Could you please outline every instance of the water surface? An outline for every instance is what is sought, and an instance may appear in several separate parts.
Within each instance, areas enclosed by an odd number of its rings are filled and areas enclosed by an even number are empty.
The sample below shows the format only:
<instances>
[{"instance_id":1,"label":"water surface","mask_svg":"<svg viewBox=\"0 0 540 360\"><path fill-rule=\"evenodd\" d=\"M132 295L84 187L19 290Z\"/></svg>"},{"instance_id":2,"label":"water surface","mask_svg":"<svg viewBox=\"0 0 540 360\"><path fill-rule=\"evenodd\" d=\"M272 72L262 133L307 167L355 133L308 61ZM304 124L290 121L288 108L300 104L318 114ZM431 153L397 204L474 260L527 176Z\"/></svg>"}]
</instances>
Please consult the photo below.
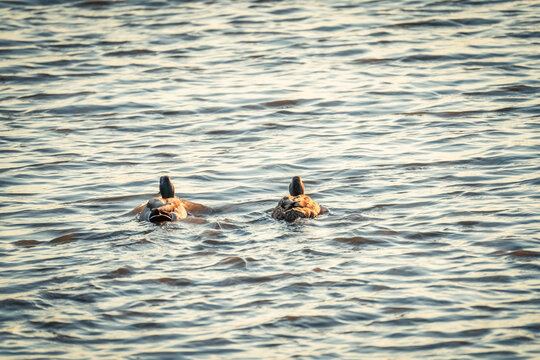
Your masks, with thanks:
<instances>
[{"instance_id":1,"label":"water surface","mask_svg":"<svg viewBox=\"0 0 540 360\"><path fill-rule=\"evenodd\" d=\"M340 358L534 359L540 356L539 172L539 6L534 1L403 1L349 2L299 1L177 2L155 1L28 1L5 1L0 7L0 243L0 349L1 358L130 358ZM157 194L159 175L170 174L180 197L210 206L214 210L164 227L138 221L130 211ZM315 220L291 224L274 221L270 213L295 174L303 176L308 194L331 211Z\"/></svg>"}]
</instances>

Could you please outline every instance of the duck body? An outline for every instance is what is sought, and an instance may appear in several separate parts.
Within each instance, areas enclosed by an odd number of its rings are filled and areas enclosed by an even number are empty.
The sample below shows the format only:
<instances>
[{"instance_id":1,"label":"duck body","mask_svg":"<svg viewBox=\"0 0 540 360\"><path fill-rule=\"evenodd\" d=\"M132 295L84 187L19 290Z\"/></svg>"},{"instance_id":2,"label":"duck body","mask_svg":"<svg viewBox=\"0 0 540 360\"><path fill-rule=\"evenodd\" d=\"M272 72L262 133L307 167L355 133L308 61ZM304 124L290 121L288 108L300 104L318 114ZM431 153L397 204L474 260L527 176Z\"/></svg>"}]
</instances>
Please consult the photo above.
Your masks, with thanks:
<instances>
[{"instance_id":1,"label":"duck body","mask_svg":"<svg viewBox=\"0 0 540 360\"><path fill-rule=\"evenodd\" d=\"M272 215L272 217L278 220L284 220L288 222L292 222L301 218L314 218L321 213L321 207L309 196L304 194L304 186L300 177L301 176L294 176L289 187L290 195L282 198L274 209Z\"/></svg>"},{"instance_id":2,"label":"duck body","mask_svg":"<svg viewBox=\"0 0 540 360\"><path fill-rule=\"evenodd\" d=\"M273 210L272 217L278 220L284 220L288 222L292 222L300 218L314 218L320 214L321 210L319 205L307 195L299 195L297 196L286 196L281 199Z\"/></svg>"},{"instance_id":3,"label":"duck body","mask_svg":"<svg viewBox=\"0 0 540 360\"><path fill-rule=\"evenodd\" d=\"M177 197L167 198L158 197L149 200L140 215L140 219L156 223L168 222L173 222L187 217L187 211L182 204L182 200Z\"/></svg>"},{"instance_id":4,"label":"duck body","mask_svg":"<svg viewBox=\"0 0 540 360\"><path fill-rule=\"evenodd\" d=\"M160 179L160 197L154 198L148 201L146 205L142 210L139 216L141 220L149 221L154 223L173 222L187 217L187 211L181 199L175 196L174 186L168 176L162 176Z\"/></svg>"}]
</instances>

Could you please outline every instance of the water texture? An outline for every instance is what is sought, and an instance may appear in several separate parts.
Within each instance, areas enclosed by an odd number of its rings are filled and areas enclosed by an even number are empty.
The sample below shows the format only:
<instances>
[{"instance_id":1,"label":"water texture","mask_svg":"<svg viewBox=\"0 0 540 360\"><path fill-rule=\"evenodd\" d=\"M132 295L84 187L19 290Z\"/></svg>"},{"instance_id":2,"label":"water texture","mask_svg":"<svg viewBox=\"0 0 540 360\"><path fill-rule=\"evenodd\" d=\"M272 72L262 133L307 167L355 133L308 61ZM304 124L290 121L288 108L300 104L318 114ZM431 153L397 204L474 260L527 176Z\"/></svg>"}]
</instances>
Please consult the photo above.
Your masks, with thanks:
<instances>
[{"instance_id":1,"label":"water texture","mask_svg":"<svg viewBox=\"0 0 540 360\"><path fill-rule=\"evenodd\" d=\"M540 355L540 212L539 39L540 7L537 1L365 1L12 1L0 4L0 355L3 359L152 358L394 359L399 358L476 359L538 359ZM160 175L170 174L180 197L212 207L212 212L191 215L187 220L162 226L137 221L131 210L157 194ZM271 212L295 174L302 175L308 193L331 212L311 221L288 224L271 219Z\"/></svg>"}]
</instances>

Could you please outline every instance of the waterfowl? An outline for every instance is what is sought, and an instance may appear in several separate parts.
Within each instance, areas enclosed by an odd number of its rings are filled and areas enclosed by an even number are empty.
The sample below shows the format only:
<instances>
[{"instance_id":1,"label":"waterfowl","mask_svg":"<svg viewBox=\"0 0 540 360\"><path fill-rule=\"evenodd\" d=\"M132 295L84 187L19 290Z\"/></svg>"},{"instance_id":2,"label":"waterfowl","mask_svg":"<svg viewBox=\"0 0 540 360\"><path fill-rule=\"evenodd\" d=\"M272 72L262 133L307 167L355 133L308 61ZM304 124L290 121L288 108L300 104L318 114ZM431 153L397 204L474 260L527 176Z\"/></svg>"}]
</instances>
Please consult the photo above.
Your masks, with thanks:
<instances>
[{"instance_id":1,"label":"waterfowl","mask_svg":"<svg viewBox=\"0 0 540 360\"><path fill-rule=\"evenodd\" d=\"M300 176L294 176L289 186L289 190L290 196L286 196L281 199L273 210L272 217L279 220L285 220L289 222L292 222L300 218L313 218L317 216L321 213L321 207L307 195L305 195L305 188Z\"/></svg>"},{"instance_id":2,"label":"waterfowl","mask_svg":"<svg viewBox=\"0 0 540 360\"><path fill-rule=\"evenodd\" d=\"M177 220L187 218L187 211L184 205L185 201L175 196L175 189L169 177L170 176L161 176L159 189L161 197L150 199L140 214L140 218L155 223L160 223L169 221L172 222Z\"/></svg>"}]
</instances>

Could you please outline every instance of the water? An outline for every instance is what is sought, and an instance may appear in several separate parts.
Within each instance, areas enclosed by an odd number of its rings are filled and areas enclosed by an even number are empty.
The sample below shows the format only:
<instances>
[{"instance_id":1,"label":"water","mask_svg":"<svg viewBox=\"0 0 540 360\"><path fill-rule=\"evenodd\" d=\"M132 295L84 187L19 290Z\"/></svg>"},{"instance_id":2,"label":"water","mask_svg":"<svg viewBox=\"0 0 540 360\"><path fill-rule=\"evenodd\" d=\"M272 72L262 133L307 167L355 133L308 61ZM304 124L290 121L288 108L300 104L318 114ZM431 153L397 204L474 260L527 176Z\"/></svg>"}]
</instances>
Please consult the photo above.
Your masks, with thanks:
<instances>
[{"instance_id":1,"label":"water","mask_svg":"<svg viewBox=\"0 0 540 360\"><path fill-rule=\"evenodd\" d=\"M0 357L5 358L130 358L318 358L534 359L540 356L539 134L539 3L532 1L458 1L296 2L34 1L4 1L0 9L0 158L1 218ZM137 221L131 210L157 194L160 175L170 174L181 197L209 206L214 210L164 227ZM303 176L308 194L331 212L313 220L291 225L273 220L270 214L295 174Z\"/></svg>"}]
</instances>

